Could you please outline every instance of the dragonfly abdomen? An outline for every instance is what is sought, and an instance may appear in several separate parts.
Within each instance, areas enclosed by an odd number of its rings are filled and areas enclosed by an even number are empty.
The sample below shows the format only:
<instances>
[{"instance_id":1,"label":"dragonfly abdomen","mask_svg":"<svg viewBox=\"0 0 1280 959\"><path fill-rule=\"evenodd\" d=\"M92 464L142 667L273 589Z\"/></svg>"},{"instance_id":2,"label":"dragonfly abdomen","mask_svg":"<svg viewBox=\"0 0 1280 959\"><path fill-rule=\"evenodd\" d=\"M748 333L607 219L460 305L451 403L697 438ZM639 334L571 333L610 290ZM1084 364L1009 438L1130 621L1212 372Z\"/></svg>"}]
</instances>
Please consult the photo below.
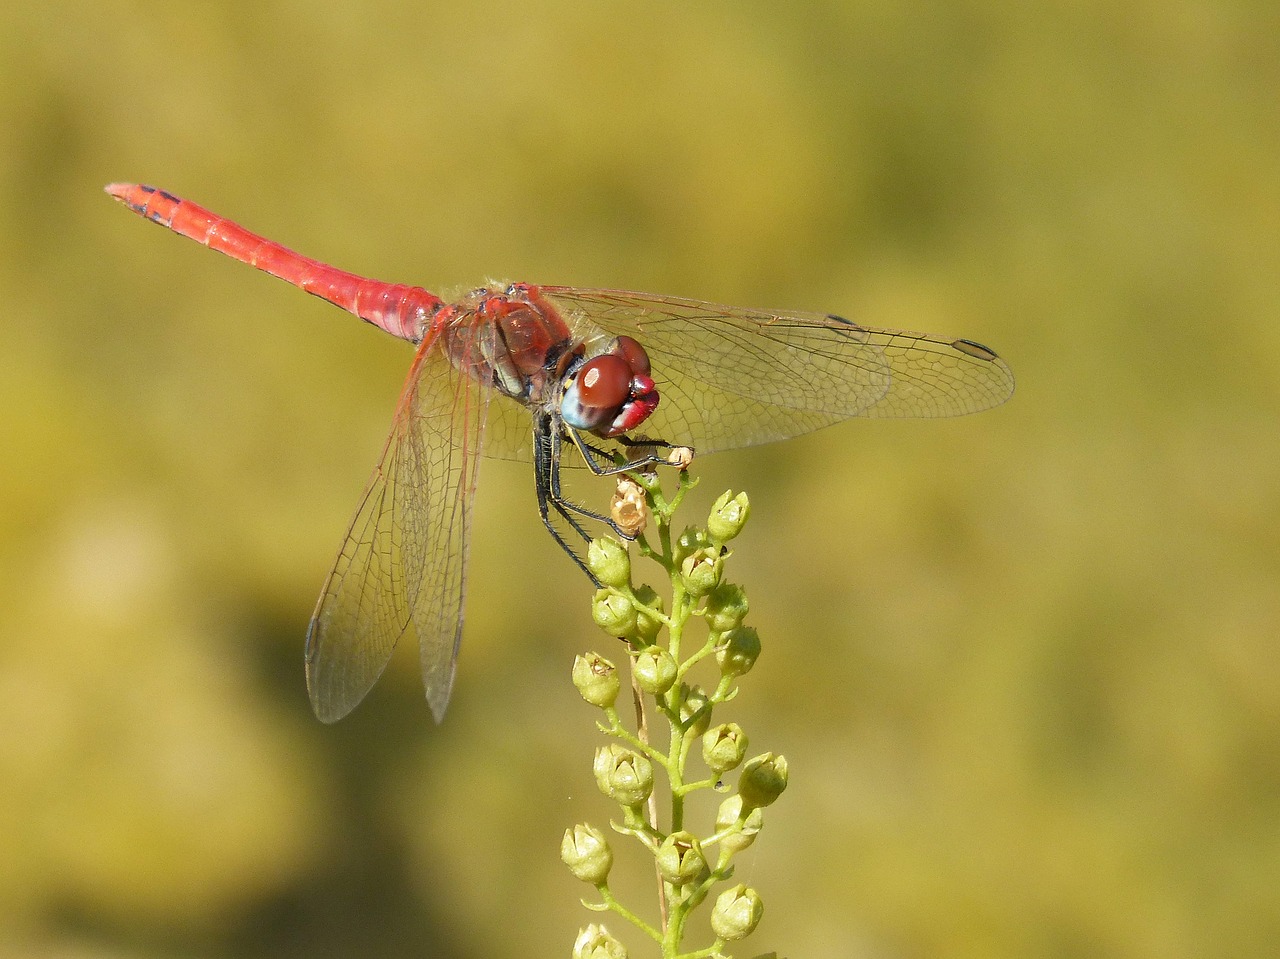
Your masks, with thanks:
<instances>
[{"instance_id":1,"label":"dragonfly abdomen","mask_svg":"<svg viewBox=\"0 0 1280 959\"><path fill-rule=\"evenodd\" d=\"M153 187L134 184L110 184L105 190L142 217L292 284L343 309L397 337L417 343L422 339L429 322L443 301L421 287L388 283L346 272L290 250L200 206Z\"/></svg>"}]
</instances>

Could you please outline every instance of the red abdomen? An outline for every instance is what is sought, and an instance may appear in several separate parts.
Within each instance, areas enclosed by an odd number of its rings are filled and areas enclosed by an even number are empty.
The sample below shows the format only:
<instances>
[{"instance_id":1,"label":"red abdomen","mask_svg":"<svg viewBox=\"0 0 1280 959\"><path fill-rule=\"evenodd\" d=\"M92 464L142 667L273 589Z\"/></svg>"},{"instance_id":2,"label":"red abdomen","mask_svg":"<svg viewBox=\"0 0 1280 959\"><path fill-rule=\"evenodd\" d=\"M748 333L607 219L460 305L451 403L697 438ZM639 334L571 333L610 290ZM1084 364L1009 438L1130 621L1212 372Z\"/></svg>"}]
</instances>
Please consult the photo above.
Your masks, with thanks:
<instances>
[{"instance_id":1,"label":"red abdomen","mask_svg":"<svg viewBox=\"0 0 1280 959\"><path fill-rule=\"evenodd\" d=\"M399 338L419 343L441 300L423 288L374 280L349 273L289 250L197 205L155 188L134 184L112 184L105 189L141 216L231 257L291 283L354 314Z\"/></svg>"}]
</instances>

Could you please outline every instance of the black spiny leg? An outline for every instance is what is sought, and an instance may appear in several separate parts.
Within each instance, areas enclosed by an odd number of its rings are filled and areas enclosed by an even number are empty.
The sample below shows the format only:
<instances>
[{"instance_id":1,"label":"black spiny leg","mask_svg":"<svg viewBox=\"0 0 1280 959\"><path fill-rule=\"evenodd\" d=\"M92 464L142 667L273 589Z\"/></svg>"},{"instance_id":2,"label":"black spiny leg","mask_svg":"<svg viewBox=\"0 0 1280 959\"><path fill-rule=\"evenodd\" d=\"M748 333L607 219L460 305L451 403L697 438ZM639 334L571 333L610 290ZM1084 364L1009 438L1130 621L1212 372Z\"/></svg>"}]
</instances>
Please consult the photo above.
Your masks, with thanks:
<instances>
[{"instance_id":1,"label":"black spiny leg","mask_svg":"<svg viewBox=\"0 0 1280 959\"><path fill-rule=\"evenodd\" d=\"M600 585L579 554L553 522L551 511L555 511L585 541L590 542L590 536L571 514L559 493L559 457L561 444L558 432L550 417L535 415L533 436L534 446L535 487L540 518L555 540L596 585Z\"/></svg>"},{"instance_id":2,"label":"black spiny leg","mask_svg":"<svg viewBox=\"0 0 1280 959\"><path fill-rule=\"evenodd\" d=\"M560 479L560 457L563 447L560 418L547 414L535 414L533 438L536 491L540 517L555 540L596 585L600 585L577 550L556 525L553 514L561 519L587 543L592 539L579 520L588 520L605 525L625 541L633 541L635 536L624 531L612 518L571 502L562 494ZM670 465L667 459L652 453L626 464L605 466L596 457L608 457L608 452L585 442L573 429L567 431L593 473L599 476L612 476L649 465ZM624 445L636 446L670 446L664 443L630 441Z\"/></svg>"},{"instance_id":3,"label":"black spiny leg","mask_svg":"<svg viewBox=\"0 0 1280 959\"><path fill-rule=\"evenodd\" d=\"M620 465L613 463L607 466L601 461L612 460L614 454L608 450L588 442L576 430L568 429L570 438L578 449L589 469L597 476L608 476L652 466L669 466L674 465L670 458L651 452ZM675 450L675 445L664 441L644 439L639 440L624 436L620 436L615 439L622 446L633 448L641 448Z\"/></svg>"}]
</instances>

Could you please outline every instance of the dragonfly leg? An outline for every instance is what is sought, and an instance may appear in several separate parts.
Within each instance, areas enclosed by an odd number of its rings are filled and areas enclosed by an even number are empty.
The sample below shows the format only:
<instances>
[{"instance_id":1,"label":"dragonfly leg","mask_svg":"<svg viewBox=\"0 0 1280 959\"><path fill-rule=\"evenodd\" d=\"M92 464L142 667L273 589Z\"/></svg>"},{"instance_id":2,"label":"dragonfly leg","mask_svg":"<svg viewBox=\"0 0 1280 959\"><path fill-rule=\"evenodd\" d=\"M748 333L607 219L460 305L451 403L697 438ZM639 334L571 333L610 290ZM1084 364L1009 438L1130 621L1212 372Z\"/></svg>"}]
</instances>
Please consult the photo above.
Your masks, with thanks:
<instances>
[{"instance_id":1,"label":"dragonfly leg","mask_svg":"<svg viewBox=\"0 0 1280 959\"><path fill-rule=\"evenodd\" d=\"M559 423L550 417L535 416L534 433L534 453L536 488L540 518L555 540L583 571L599 586L576 547L567 540L564 532L556 525L555 517L559 518L586 542L593 539L583 526L583 521L599 522L627 541L635 540L635 536L626 532L610 517L574 503L562 494L560 476L560 455L564 446ZM621 468L609 468L590 459L593 471L598 475L613 475L635 467L633 463ZM607 455L603 450L594 450L597 455Z\"/></svg>"},{"instance_id":2,"label":"dragonfly leg","mask_svg":"<svg viewBox=\"0 0 1280 959\"><path fill-rule=\"evenodd\" d=\"M606 465L606 461L612 460L614 455L611 451L588 442L575 430L569 429L568 434L581 454L587 466L596 476L608 476L652 466L674 466L669 453L665 456L650 452L621 464L611 462ZM620 445L635 448L657 448L671 450L686 449L664 441L656 440L637 440L629 437L621 436L616 438Z\"/></svg>"},{"instance_id":3,"label":"dragonfly leg","mask_svg":"<svg viewBox=\"0 0 1280 959\"><path fill-rule=\"evenodd\" d=\"M617 529L611 520L568 501L560 492L559 459L562 444L558 429L548 418L535 417L534 430L534 453L536 493L540 518L553 538L594 583L599 588L600 583L588 568L577 547L570 543L553 518L557 516L586 542L592 539L577 517L601 521Z\"/></svg>"},{"instance_id":4,"label":"dragonfly leg","mask_svg":"<svg viewBox=\"0 0 1280 959\"><path fill-rule=\"evenodd\" d=\"M620 435L615 438L617 442L621 445L629 447L651 447L665 449L672 449L676 448L675 444L666 441L646 438L635 438L624 435Z\"/></svg>"}]
</instances>

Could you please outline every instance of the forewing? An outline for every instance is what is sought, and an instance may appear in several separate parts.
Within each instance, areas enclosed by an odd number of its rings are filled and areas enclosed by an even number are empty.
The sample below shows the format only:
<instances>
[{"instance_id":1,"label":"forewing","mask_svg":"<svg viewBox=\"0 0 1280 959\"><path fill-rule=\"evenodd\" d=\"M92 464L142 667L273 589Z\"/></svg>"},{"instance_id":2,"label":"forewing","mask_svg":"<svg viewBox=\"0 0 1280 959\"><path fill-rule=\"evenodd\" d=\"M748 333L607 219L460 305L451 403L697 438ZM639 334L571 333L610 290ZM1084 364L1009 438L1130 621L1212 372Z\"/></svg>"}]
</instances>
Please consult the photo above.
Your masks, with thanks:
<instances>
[{"instance_id":1,"label":"forewing","mask_svg":"<svg viewBox=\"0 0 1280 959\"><path fill-rule=\"evenodd\" d=\"M679 298L618 291L541 287L543 293L559 306L567 323L584 336L594 328L610 335L633 335L648 351L661 400L658 408L642 428L645 435L708 452L768 442L806 433L850 417L933 417L959 415L997 406L1013 393L1013 373L995 353L977 343L933 335L862 327L834 316L747 310Z\"/></svg>"},{"instance_id":2,"label":"forewing","mask_svg":"<svg viewBox=\"0 0 1280 959\"><path fill-rule=\"evenodd\" d=\"M483 438L488 391L444 362L430 338L420 346L397 408L392 432L321 595L308 632L306 659L308 688L315 713L324 722L334 722L349 713L377 682L401 638L418 641L426 697L437 722L442 718L449 699L462 626L465 567L477 466Z\"/></svg>"}]
</instances>

